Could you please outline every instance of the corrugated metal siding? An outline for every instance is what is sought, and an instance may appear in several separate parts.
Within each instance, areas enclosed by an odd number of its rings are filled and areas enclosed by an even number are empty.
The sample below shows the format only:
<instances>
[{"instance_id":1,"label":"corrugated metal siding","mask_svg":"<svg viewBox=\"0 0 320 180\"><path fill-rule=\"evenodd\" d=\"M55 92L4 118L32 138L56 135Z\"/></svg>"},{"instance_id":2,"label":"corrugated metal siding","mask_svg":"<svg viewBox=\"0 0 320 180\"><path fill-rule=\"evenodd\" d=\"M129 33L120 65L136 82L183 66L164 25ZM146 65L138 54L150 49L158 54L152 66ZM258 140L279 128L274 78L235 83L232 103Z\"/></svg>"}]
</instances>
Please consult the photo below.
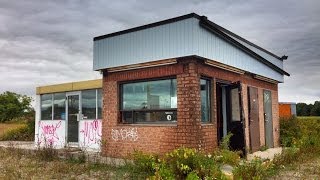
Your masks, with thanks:
<instances>
[{"instance_id":1,"label":"corrugated metal siding","mask_svg":"<svg viewBox=\"0 0 320 180\"><path fill-rule=\"evenodd\" d=\"M282 69L283 69L283 62L280 60L260 50L240 40L236 38L232 37L232 38L246 47L262 57L266 59L275 65Z\"/></svg>"},{"instance_id":2,"label":"corrugated metal siding","mask_svg":"<svg viewBox=\"0 0 320 180\"><path fill-rule=\"evenodd\" d=\"M94 62L93 66L94 70L102 69L108 67L114 67L145 62L189 55L194 55L192 45L193 43L192 32L197 20L192 18L173 23L142 30L105 39L96 41L94 41Z\"/></svg>"},{"instance_id":3,"label":"corrugated metal siding","mask_svg":"<svg viewBox=\"0 0 320 180\"><path fill-rule=\"evenodd\" d=\"M194 18L177 21L177 22L129 33L100 40L94 42L94 57L93 66L94 70L120 66L147 62L164 59L194 55L201 56L210 59L260 75L282 82L283 82L283 75L273 70L222 39L200 27L198 19Z\"/></svg>"},{"instance_id":4,"label":"corrugated metal siding","mask_svg":"<svg viewBox=\"0 0 320 180\"><path fill-rule=\"evenodd\" d=\"M229 43L222 39L216 35L199 26L195 26L194 34L195 32L194 38L197 38L195 45L196 53L199 56L218 61L225 64L250 72L273 79L283 82L283 75L275 71L269 67L253 58L241 50L235 47Z\"/></svg>"}]
</instances>

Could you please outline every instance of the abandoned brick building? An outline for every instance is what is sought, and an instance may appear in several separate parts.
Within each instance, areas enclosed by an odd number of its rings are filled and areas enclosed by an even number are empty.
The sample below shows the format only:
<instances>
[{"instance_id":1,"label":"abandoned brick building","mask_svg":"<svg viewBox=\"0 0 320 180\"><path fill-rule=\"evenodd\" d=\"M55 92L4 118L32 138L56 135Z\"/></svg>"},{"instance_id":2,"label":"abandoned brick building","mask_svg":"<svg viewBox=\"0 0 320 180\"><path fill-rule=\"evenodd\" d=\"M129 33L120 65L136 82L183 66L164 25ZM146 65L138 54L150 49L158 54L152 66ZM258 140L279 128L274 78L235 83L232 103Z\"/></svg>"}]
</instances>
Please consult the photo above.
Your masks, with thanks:
<instances>
[{"instance_id":1,"label":"abandoned brick building","mask_svg":"<svg viewBox=\"0 0 320 180\"><path fill-rule=\"evenodd\" d=\"M278 97L278 83L282 83L285 75L290 76L283 69L283 62L287 57L280 57L254 44L210 21L205 17L193 13L182 16L134 28L100 36L94 38L93 59L93 69L102 73L102 80L98 80L37 87L37 113L36 144L40 144L47 139L58 147L69 146L89 147L95 149L100 149L103 155L113 157L124 157L135 150L141 150L146 152L163 153L182 146L195 148L211 152L230 131L233 135L230 142L231 149L253 152L259 150L261 146L274 147L279 146L279 120ZM55 130L54 138L51 130Z\"/></svg>"}]
</instances>

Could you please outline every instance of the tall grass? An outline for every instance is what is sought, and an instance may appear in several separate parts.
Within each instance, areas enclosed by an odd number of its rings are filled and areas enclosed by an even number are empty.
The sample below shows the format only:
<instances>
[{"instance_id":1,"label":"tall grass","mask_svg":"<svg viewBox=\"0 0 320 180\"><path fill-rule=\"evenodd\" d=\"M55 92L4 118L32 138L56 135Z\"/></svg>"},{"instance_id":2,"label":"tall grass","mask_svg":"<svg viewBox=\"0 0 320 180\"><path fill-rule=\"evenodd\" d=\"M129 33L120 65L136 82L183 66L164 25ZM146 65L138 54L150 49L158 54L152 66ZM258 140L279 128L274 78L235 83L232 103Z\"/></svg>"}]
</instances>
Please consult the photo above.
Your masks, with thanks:
<instances>
[{"instance_id":1,"label":"tall grass","mask_svg":"<svg viewBox=\"0 0 320 180\"><path fill-rule=\"evenodd\" d=\"M0 124L0 127L4 127L3 130L4 132L1 134L0 132L0 141L33 141L34 139L35 126L35 122L34 119L21 119L8 123L4 123Z\"/></svg>"}]
</instances>

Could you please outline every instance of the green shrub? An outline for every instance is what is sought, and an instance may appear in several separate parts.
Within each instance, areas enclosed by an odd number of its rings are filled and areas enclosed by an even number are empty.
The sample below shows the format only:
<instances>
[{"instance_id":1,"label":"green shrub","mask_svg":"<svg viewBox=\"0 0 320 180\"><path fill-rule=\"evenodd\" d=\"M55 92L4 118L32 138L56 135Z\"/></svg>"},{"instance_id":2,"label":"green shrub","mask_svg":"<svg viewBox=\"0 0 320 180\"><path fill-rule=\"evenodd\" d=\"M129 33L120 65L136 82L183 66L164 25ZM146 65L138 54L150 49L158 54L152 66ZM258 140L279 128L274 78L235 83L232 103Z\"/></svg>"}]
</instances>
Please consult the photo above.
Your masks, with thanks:
<instances>
[{"instance_id":1,"label":"green shrub","mask_svg":"<svg viewBox=\"0 0 320 180\"><path fill-rule=\"evenodd\" d=\"M221 164L238 165L240 161L240 152L236 152L223 149L219 150L217 150L213 152L213 157L215 160L217 162Z\"/></svg>"},{"instance_id":2,"label":"green shrub","mask_svg":"<svg viewBox=\"0 0 320 180\"><path fill-rule=\"evenodd\" d=\"M167 163L160 160L158 164L156 164L155 171L156 169L155 176L152 176L156 179L171 180L177 179L176 178L176 177L174 173L170 167Z\"/></svg>"},{"instance_id":3,"label":"green shrub","mask_svg":"<svg viewBox=\"0 0 320 180\"><path fill-rule=\"evenodd\" d=\"M222 173L220 169L220 165L216 162L212 155L207 155L194 149L186 148L179 148L167 154L165 159L168 165L175 175L177 179L185 179L188 177L195 177L195 175L201 179L206 179L221 178L223 177Z\"/></svg>"},{"instance_id":4,"label":"green shrub","mask_svg":"<svg viewBox=\"0 0 320 180\"><path fill-rule=\"evenodd\" d=\"M277 167L282 168L280 167L284 166L288 164L291 164L296 161L297 161L298 157L300 153L300 150L297 148L285 148L284 150L283 148L282 154L276 154L273 160L273 164Z\"/></svg>"},{"instance_id":5,"label":"green shrub","mask_svg":"<svg viewBox=\"0 0 320 180\"><path fill-rule=\"evenodd\" d=\"M139 172L152 179L215 179L223 179L223 175L220 169L220 165L216 162L215 158L210 155L207 155L194 149L186 148L180 148L166 154L164 157L160 158L154 155L146 154L139 152L135 152L133 155L135 172Z\"/></svg>"},{"instance_id":6,"label":"green shrub","mask_svg":"<svg viewBox=\"0 0 320 180\"><path fill-rule=\"evenodd\" d=\"M196 154L197 153L195 149L184 148L180 148L171 152L166 155L166 160L173 171L178 177L182 178L186 178L186 177L194 168L194 162Z\"/></svg>"},{"instance_id":7,"label":"green shrub","mask_svg":"<svg viewBox=\"0 0 320 180\"><path fill-rule=\"evenodd\" d=\"M255 180L262 179L267 176L268 176L268 171L272 164L271 162L264 162L260 159L257 158L249 162L237 165L235 168L233 171L233 172L235 179L251 180L251 179Z\"/></svg>"},{"instance_id":8,"label":"green shrub","mask_svg":"<svg viewBox=\"0 0 320 180\"><path fill-rule=\"evenodd\" d=\"M289 118L281 118L280 121L280 140L281 144L285 147L295 147L298 145L299 141L299 138L300 140L302 136L301 129L299 126L299 123L297 118L295 117L291 117Z\"/></svg>"},{"instance_id":9,"label":"green shrub","mask_svg":"<svg viewBox=\"0 0 320 180\"><path fill-rule=\"evenodd\" d=\"M230 140L233 135L233 134L229 132L225 137L223 137L222 141L220 143L219 148L223 150L230 150Z\"/></svg>"},{"instance_id":10,"label":"green shrub","mask_svg":"<svg viewBox=\"0 0 320 180\"><path fill-rule=\"evenodd\" d=\"M147 154L140 151L136 151L132 154L134 165L134 171L137 172L141 172L147 176L151 176L155 174L156 170L156 164L158 160L158 157L155 155Z\"/></svg>"},{"instance_id":11,"label":"green shrub","mask_svg":"<svg viewBox=\"0 0 320 180\"><path fill-rule=\"evenodd\" d=\"M190 172L186 178L186 180L200 180L201 179L197 174L196 172L191 172L191 174Z\"/></svg>"}]
</instances>

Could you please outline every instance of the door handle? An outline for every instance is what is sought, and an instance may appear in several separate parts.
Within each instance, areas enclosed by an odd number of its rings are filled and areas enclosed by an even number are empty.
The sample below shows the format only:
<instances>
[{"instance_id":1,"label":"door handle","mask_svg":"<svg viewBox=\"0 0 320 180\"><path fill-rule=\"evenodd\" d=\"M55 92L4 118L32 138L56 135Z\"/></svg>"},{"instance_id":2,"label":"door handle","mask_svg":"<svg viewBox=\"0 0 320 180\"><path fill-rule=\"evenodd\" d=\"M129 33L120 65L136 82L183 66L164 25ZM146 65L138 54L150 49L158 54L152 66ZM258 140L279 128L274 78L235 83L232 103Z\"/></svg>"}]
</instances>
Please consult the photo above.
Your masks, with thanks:
<instances>
[{"instance_id":1,"label":"door handle","mask_svg":"<svg viewBox=\"0 0 320 180\"><path fill-rule=\"evenodd\" d=\"M77 121L80 121L80 113L76 114L77 116Z\"/></svg>"}]
</instances>

